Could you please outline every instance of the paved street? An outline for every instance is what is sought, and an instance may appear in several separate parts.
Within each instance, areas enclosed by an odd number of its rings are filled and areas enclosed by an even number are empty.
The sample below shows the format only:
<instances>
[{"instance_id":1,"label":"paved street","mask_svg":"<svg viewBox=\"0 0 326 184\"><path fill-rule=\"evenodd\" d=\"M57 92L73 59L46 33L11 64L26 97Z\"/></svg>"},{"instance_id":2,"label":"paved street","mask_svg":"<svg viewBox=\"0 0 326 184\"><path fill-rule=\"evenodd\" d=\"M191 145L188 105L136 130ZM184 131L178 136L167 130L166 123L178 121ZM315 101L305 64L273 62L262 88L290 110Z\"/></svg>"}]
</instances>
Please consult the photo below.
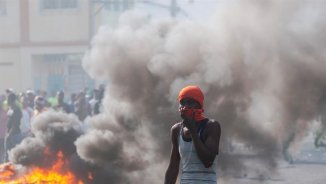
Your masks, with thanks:
<instances>
[{"instance_id":1,"label":"paved street","mask_svg":"<svg viewBox=\"0 0 326 184\"><path fill-rule=\"evenodd\" d=\"M312 141L312 137L308 137L305 141L297 155L294 156L294 163L290 164L284 161L280 161L276 171L277 173L271 176L265 178L261 175L254 172L236 176L231 176L228 180L226 176L220 179L220 184L258 184L262 183L271 184L326 184L326 148L315 148ZM247 161L250 162L250 160Z\"/></svg>"}]
</instances>

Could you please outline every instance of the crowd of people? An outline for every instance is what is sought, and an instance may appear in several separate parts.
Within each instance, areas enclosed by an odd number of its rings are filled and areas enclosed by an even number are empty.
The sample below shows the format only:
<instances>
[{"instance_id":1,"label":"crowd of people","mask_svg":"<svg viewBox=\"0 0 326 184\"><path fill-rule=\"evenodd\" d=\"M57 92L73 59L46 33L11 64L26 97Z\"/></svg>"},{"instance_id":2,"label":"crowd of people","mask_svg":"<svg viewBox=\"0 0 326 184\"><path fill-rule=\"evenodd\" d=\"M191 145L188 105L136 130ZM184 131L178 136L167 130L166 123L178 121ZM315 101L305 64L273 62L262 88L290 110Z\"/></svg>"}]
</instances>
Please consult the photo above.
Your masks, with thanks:
<instances>
[{"instance_id":1,"label":"crowd of people","mask_svg":"<svg viewBox=\"0 0 326 184\"><path fill-rule=\"evenodd\" d=\"M65 98L65 91L60 91L54 92L49 98L44 90L35 92L31 90L24 92L18 93L11 89L6 89L5 93L0 95L0 162L8 162L8 152L18 144L26 137L32 136L31 127L32 120L40 114L50 109L67 113L74 113L80 121L84 121L88 116L92 116L101 113L101 106L105 88L104 85L100 85L98 88L90 90L86 89L78 93L72 93L69 98L71 99Z\"/></svg>"}]
</instances>

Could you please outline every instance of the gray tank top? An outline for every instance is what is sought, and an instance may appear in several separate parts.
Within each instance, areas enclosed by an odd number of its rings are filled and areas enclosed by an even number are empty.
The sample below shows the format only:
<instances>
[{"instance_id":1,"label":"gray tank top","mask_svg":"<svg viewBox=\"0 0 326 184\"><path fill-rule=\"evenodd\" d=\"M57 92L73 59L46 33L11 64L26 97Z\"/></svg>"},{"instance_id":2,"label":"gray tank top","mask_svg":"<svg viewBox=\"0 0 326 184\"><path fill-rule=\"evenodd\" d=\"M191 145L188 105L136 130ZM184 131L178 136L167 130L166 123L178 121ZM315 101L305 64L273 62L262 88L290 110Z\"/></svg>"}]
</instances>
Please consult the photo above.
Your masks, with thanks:
<instances>
[{"instance_id":1,"label":"gray tank top","mask_svg":"<svg viewBox=\"0 0 326 184\"><path fill-rule=\"evenodd\" d=\"M216 157L211 167L207 168L205 168L205 167L198 157L197 154L196 150L193 144L191 139L189 140L184 140L183 133L182 129L184 128L182 127L181 126L178 138L179 151L181 159L181 173L180 184L216 184L217 182L216 163L217 158ZM202 133L205 126L198 130L198 133L201 138L202 137Z\"/></svg>"}]
</instances>

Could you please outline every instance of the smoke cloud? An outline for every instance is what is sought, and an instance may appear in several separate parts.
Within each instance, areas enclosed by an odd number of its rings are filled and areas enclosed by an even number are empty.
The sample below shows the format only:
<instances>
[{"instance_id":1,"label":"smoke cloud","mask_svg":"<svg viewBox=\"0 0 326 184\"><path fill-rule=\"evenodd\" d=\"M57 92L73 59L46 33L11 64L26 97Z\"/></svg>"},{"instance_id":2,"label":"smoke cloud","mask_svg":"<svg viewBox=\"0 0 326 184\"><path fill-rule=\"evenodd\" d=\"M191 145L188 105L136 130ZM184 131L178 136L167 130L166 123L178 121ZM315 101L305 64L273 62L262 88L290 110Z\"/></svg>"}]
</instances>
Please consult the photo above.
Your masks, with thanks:
<instances>
[{"instance_id":1,"label":"smoke cloud","mask_svg":"<svg viewBox=\"0 0 326 184\"><path fill-rule=\"evenodd\" d=\"M220 1L215 18L209 25L188 21L168 21L158 22L141 13L128 13L122 16L119 26L114 29L107 27L102 27L92 42L92 48L86 55L83 62L84 69L94 78L108 81L104 102L104 114L89 121L89 130L76 141L77 153L85 160L98 165L108 165L115 168L111 172L120 171L114 176L138 183L151 183L162 180L168 161L171 145L169 131L172 125L179 121L177 95L180 89L189 84L199 85L205 92L205 112L208 117L216 119L221 123L222 131L219 165L221 171L240 171L250 168L237 153L233 153L231 148L234 143L245 145L257 156L259 163L267 170L274 169L281 154L287 154L292 145L301 140L308 131L312 121L317 119L325 102L326 86L325 50L326 37L324 33L326 29L325 13L326 4L320 0L291 0L287 1L275 0L260 1L256 0L242 1Z\"/></svg>"},{"instance_id":2,"label":"smoke cloud","mask_svg":"<svg viewBox=\"0 0 326 184\"><path fill-rule=\"evenodd\" d=\"M14 164L48 166L55 160L49 159L44 151L54 154L60 150L70 159L72 170L80 177L86 177L89 170L94 174L94 183L155 183L162 180L168 162L171 146L170 127L179 120L177 96L180 89L189 84L199 85L205 92L205 112L208 117L218 120L221 124L222 132L220 153L218 163L221 172L244 172L248 169L266 172L276 169L277 161L283 156L291 162L291 149L300 142L320 115L325 119L326 87L325 48L326 38L325 3L320 0L303 1L291 0L285 2L280 0L267 0L263 1L253 0L245 1L232 0L219 2L214 19L209 23L203 24L197 22L168 20L158 22L139 12L130 12L122 16L118 28L103 27L93 40L92 48L85 56L83 63L85 69L93 78L108 81L103 104L104 113L86 120L85 124L81 124L76 116L50 111L40 115L32 123L33 137L27 138L10 152L9 157ZM247 164L244 159L253 155L258 164ZM242 146L249 150L249 154L232 148ZM322 131L326 128L323 120Z\"/></svg>"}]
</instances>

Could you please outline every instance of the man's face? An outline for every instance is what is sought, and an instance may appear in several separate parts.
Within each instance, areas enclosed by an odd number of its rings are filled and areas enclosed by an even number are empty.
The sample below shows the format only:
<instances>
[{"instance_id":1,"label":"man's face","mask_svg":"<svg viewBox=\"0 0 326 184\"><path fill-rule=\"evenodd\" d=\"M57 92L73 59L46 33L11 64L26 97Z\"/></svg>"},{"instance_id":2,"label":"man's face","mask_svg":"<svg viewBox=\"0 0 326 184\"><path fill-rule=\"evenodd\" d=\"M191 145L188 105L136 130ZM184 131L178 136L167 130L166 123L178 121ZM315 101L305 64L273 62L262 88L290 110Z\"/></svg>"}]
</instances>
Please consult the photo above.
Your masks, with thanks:
<instances>
[{"instance_id":1,"label":"man's face","mask_svg":"<svg viewBox=\"0 0 326 184\"><path fill-rule=\"evenodd\" d=\"M190 98L185 98L180 101L180 105L179 108L194 109L200 109L200 104L196 101Z\"/></svg>"},{"instance_id":2,"label":"man's face","mask_svg":"<svg viewBox=\"0 0 326 184\"><path fill-rule=\"evenodd\" d=\"M180 114L182 119L185 119L187 117L192 117L193 111L193 109L199 109L201 108L199 103L196 101L190 98L185 98L180 101L179 110Z\"/></svg>"}]
</instances>

